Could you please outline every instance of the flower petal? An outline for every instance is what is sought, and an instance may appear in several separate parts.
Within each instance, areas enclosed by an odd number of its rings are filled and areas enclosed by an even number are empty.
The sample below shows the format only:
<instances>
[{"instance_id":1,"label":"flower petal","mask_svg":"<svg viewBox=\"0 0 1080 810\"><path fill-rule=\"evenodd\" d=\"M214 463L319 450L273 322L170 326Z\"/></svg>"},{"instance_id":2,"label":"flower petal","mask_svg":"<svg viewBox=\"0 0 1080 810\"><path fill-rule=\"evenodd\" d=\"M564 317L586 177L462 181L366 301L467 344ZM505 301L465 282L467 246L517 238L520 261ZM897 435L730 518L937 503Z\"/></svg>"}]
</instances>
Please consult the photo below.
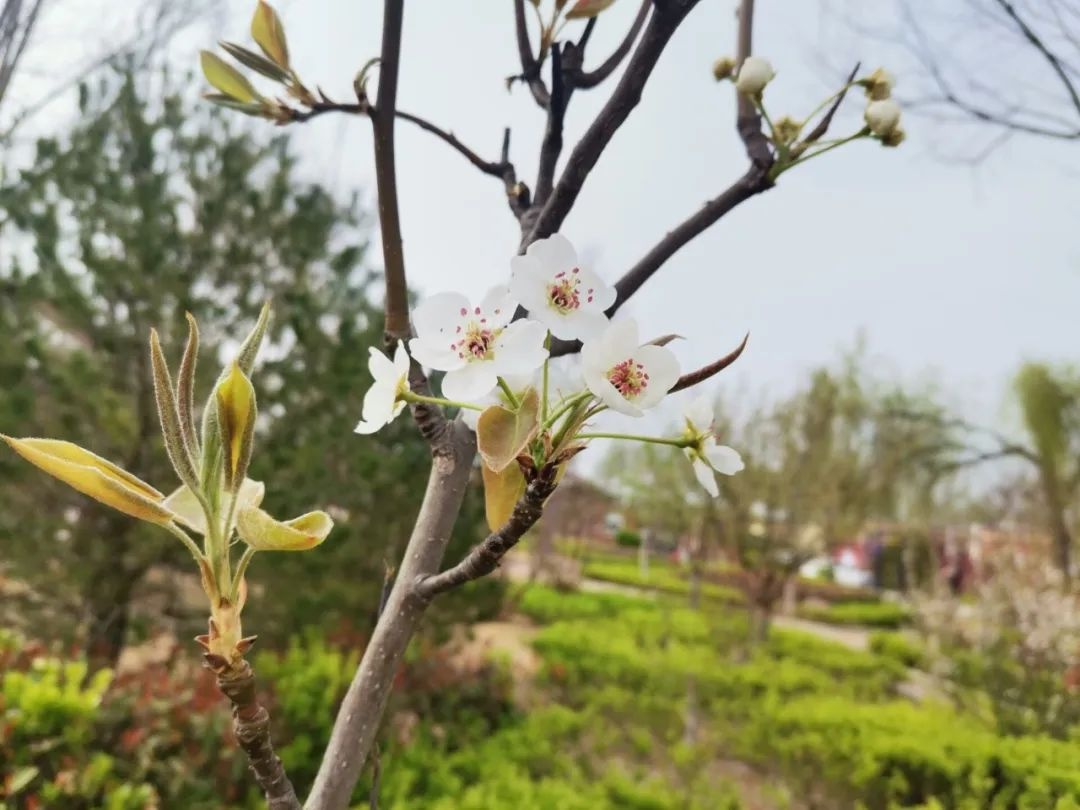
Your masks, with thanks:
<instances>
[{"instance_id":1,"label":"flower petal","mask_svg":"<svg viewBox=\"0 0 1080 810\"><path fill-rule=\"evenodd\" d=\"M578 266L578 259L576 251L567 238L557 233L546 238L535 241L527 248L526 255L530 257L534 257L541 262L546 273L553 275L560 272L567 272Z\"/></svg>"},{"instance_id":2,"label":"flower petal","mask_svg":"<svg viewBox=\"0 0 1080 810\"><path fill-rule=\"evenodd\" d=\"M391 379L396 377L396 369L394 363L381 351L374 347L369 347L369 355L368 368L373 377L377 381Z\"/></svg>"},{"instance_id":3,"label":"flower petal","mask_svg":"<svg viewBox=\"0 0 1080 810\"><path fill-rule=\"evenodd\" d=\"M355 428L355 432L366 435L375 432L392 420L395 416L396 394L396 380L384 380L376 381L366 393L363 402L362 419Z\"/></svg>"},{"instance_id":4,"label":"flower petal","mask_svg":"<svg viewBox=\"0 0 1080 810\"><path fill-rule=\"evenodd\" d=\"M463 367L447 372L442 382L442 393L447 399L465 402L475 402L491 392L497 384L497 373L491 362L481 361L467 364Z\"/></svg>"},{"instance_id":5,"label":"flower petal","mask_svg":"<svg viewBox=\"0 0 1080 810\"><path fill-rule=\"evenodd\" d=\"M692 468L696 478L703 488L714 498L719 496L719 490L713 469L699 457L695 456L691 458Z\"/></svg>"},{"instance_id":6,"label":"flower petal","mask_svg":"<svg viewBox=\"0 0 1080 810\"><path fill-rule=\"evenodd\" d=\"M537 314L538 319L544 321L554 336L562 340L592 340L603 332L610 321L601 309L583 309L561 315L550 309L540 310L548 317L540 317L540 311Z\"/></svg>"},{"instance_id":7,"label":"flower petal","mask_svg":"<svg viewBox=\"0 0 1080 810\"><path fill-rule=\"evenodd\" d=\"M680 371L678 362L674 354L668 348L651 345L646 345L639 348L634 354L635 359L642 363L649 376L649 384L635 400L635 404L642 409L650 408L660 402L679 378Z\"/></svg>"},{"instance_id":8,"label":"flower petal","mask_svg":"<svg viewBox=\"0 0 1080 810\"><path fill-rule=\"evenodd\" d=\"M407 352L403 340L398 340L393 359L393 363L394 369L398 378L407 377L410 369L410 358Z\"/></svg>"},{"instance_id":9,"label":"flower petal","mask_svg":"<svg viewBox=\"0 0 1080 810\"><path fill-rule=\"evenodd\" d=\"M460 356L458 352L449 348L449 341L445 343L436 343L432 340L425 341L420 338L412 338L409 344L409 351L413 358L423 366L434 369L448 371L460 368L466 364L465 359Z\"/></svg>"},{"instance_id":10,"label":"flower petal","mask_svg":"<svg viewBox=\"0 0 1080 810\"><path fill-rule=\"evenodd\" d=\"M694 429L703 432L709 429L714 419L714 413L712 401L707 395L701 394L689 402L684 409L684 416Z\"/></svg>"},{"instance_id":11,"label":"flower petal","mask_svg":"<svg viewBox=\"0 0 1080 810\"><path fill-rule=\"evenodd\" d=\"M541 366L549 353L544 346L547 330L540 322L524 319L510 324L501 332L495 342L494 359L497 374L518 374L530 372Z\"/></svg>"},{"instance_id":12,"label":"flower petal","mask_svg":"<svg viewBox=\"0 0 1080 810\"><path fill-rule=\"evenodd\" d=\"M727 475L732 475L744 469L745 465L739 453L729 446L718 445L714 442L707 442L704 448L704 454L709 463L716 472Z\"/></svg>"},{"instance_id":13,"label":"flower petal","mask_svg":"<svg viewBox=\"0 0 1080 810\"><path fill-rule=\"evenodd\" d=\"M461 311L469 312L470 306L468 299L463 295L453 292L444 292L429 297L421 301L413 311L412 320L418 337L426 342L440 337L444 334L452 334L462 317ZM436 342L442 344L442 340Z\"/></svg>"},{"instance_id":14,"label":"flower petal","mask_svg":"<svg viewBox=\"0 0 1080 810\"><path fill-rule=\"evenodd\" d=\"M488 328L498 328L510 323L517 308L517 303L508 286L504 285L499 285L490 290L479 305L480 315L486 319Z\"/></svg>"}]
</instances>

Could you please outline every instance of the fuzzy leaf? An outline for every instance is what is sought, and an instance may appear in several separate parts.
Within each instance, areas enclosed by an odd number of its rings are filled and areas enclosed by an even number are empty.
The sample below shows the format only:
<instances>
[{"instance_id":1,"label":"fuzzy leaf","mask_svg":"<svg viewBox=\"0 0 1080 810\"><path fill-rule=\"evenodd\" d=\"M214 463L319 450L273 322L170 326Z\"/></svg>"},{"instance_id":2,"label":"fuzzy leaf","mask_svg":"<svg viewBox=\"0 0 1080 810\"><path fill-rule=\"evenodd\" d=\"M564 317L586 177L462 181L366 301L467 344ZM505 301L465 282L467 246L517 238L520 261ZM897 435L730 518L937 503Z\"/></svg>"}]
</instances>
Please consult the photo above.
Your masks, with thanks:
<instances>
[{"instance_id":1,"label":"fuzzy leaf","mask_svg":"<svg viewBox=\"0 0 1080 810\"><path fill-rule=\"evenodd\" d=\"M186 484L173 492L165 499L164 504L174 515L177 521L197 533L205 536L208 530L205 513L195 493ZM264 483L245 477L237 494L238 508L257 507L261 504L265 491ZM227 504L230 497L228 493L221 493L217 503Z\"/></svg>"},{"instance_id":2,"label":"fuzzy leaf","mask_svg":"<svg viewBox=\"0 0 1080 810\"><path fill-rule=\"evenodd\" d=\"M151 360L155 399L167 453L174 469L181 480L189 486L197 487L198 478L195 469L191 449L185 440L172 381L166 360L162 351L157 332L152 329L150 336Z\"/></svg>"},{"instance_id":3,"label":"fuzzy leaf","mask_svg":"<svg viewBox=\"0 0 1080 810\"><path fill-rule=\"evenodd\" d=\"M212 52L203 50L200 55L200 61L203 73L208 82L225 96L237 102L246 103L258 102L262 99L245 76Z\"/></svg>"},{"instance_id":4,"label":"fuzzy leaf","mask_svg":"<svg viewBox=\"0 0 1080 810\"><path fill-rule=\"evenodd\" d=\"M87 496L130 516L161 525L172 522L173 515L163 504L164 496L152 487L116 465L70 442L38 438L16 439L0 435L15 452L45 472Z\"/></svg>"},{"instance_id":5,"label":"fuzzy leaf","mask_svg":"<svg viewBox=\"0 0 1080 810\"><path fill-rule=\"evenodd\" d=\"M237 61L267 78L279 82L286 82L290 76L288 71L265 57L234 43L226 42L220 42L222 48Z\"/></svg>"},{"instance_id":6,"label":"fuzzy leaf","mask_svg":"<svg viewBox=\"0 0 1080 810\"><path fill-rule=\"evenodd\" d=\"M288 69L289 65L289 54L284 29L276 12L270 5L263 0L259 0L251 25L252 37L267 56L280 67Z\"/></svg>"},{"instance_id":7,"label":"fuzzy leaf","mask_svg":"<svg viewBox=\"0 0 1080 810\"><path fill-rule=\"evenodd\" d=\"M252 453L254 423L256 419L256 402L254 389L250 381L235 362L225 379L219 383L215 391L218 421L224 454L224 482L226 490L235 491L244 478Z\"/></svg>"},{"instance_id":8,"label":"fuzzy leaf","mask_svg":"<svg viewBox=\"0 0 1080 810\"><path fill-rule=\"evenodd\" d=\"M497 472L482 463L481 468L484 486L485 514L489 529L493 532L499 530L508 520L517 502L525 491L526 483L523 473L517 464L512 464Z\"/></svg>"},{"instance_id":9,"label":"fuzzy leaf","mask_svg":"<svg viewBox=\"0 0 1080 810\"><path fill-rule=\"evenodd\" d=\"M517 411L498 405L493 405L481 413L477 423L477 438L478 448L486 466L497 472L504 470L526 447L535 436L540 427L539 416L540 410L539 397L535 389L530 388L523 394Z\"/></svg>"},{"instance_id":10,"label":"fuzzy leaf","mask_svg":"<svg viewBox=\"0 0 1080 810\"><path fill-rule=\"evenodd\" d=\"M311 512L289 521L281 522L276 520L263 510L253 507L238 509L237 518L237 531L242 540L256 550L300 551L312 548L323 542L333 527L333 522L329 515L321 511Z\"/></svg>"},{"instance_id":11,"label":"fuzzy leaf","mask_svg":"<svg viewBox=\"0 0 1080 810\"><path fill-rule=\"evenodd\" d=\"M192 313L186 313L189 330L188 338L179 368L176 386L176 400L181 432L185 442L195 457L199 455L200 449L198 437L195 430L194 413L194 389L199 341L198 325Z\"/></svg>"},{"instance_id":12,"label":"fuzzy leaf","mask_svg":"<svg viewBox=\"0 0 1080 810\"><path fill-rule=\"evenodd\" d=\"M605 10L613 4L615 0L578 0L566 14L566 19L573 19L594 17Z\"/></svg>"},{"instance_id":13,"label":"fuzzy leaf","mask_svg":"<svg viewBox=\"0 0 1080 810\"><path fill-rule=\"evenodd\" d=\"M202 96L204 98L219 106L234 110L253 117L269 117L266 109L259 103L247 103L239 102L224 94L209 93Z\"/></svg>"},{"instance_id":14,"label":"fuzzy leaf","mask_svg":"<svg viewBox=\"0 0 1080 810\"><path fill-rule=\"evenodd\" d=\"M236 363L244 374L250 376L253 370L256 357L267 330L271 313L271 303L267 300L261 309L259 317L255 325L243 342L237 354Z\"/></svg>"}]
</instances>

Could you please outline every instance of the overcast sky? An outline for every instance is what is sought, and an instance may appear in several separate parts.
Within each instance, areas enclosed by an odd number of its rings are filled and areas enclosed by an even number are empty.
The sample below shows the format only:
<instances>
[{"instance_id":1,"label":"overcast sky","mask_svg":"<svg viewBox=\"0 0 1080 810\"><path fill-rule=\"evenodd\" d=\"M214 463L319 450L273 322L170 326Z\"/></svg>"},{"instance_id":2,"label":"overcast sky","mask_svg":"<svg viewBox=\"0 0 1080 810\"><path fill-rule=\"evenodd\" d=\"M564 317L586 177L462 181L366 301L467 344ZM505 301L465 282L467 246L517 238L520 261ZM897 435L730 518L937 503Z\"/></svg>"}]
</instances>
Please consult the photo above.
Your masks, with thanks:
<instances>
[{"instance_id":1,"label":"overcast sky","mask_svg":"<svg viewBox=\"0 0 1080 810\"><path fill-rule=\"evenodd\" d=\"M1079 195L1071 146L1015 138L976 169L947 165L938 157L940 133L933 124L912 118L904 123L910 138L899 150L858 142L784 175L777 188L743 205L674 257L624 310L641 321L644 335L677 332L688 339L674 347L687 369L727 352L749 331L749 351L717 388L786 393L814 366L831 361L862 332L880 374L935 380L974 418L1000 422L1009 416L1001 407L1008 378L1023 359L1074 360L1080 343L1080 253L1075 224ZM592 173L563 231L602 275L612 282L666 232L744 171L746 160L734 131L733 90L710 77L711 61L732 51L734 0L703 0L667 49L639 105ZM484 157L495 158L504 125L513 127L513 156L521 176L532 182L543 121L524 88L507 93L503 78L517 70L509 0L411 0L406 11L399 105L452 130ZM443 144L403 123L398 130L398 169L409 280L425 293L454 288L474 296L506 278L519 235L498 181L482 175ZM902 65L901 56L853 34L824 31L817 2L760 0L755 46L779 71L765 99L773 116L804 114L831 91L828 65ZM280 3L296 67L304 80L345 101L355 69L378 52L381 3L376 0L296 0ZM360 188L373 198L370 126L364 121L326 117L293 129L311 175L341 190ZM116 34L99 25L78 36L107 6L95 0L62 0L47 19L17 97L30 100L74 54ZM174 43L176 62L193 66L197 49L219 37L243 41L253 1L228 0L206 28L189 32ZM636 12L636 0L620 0L602 18L589 47L594 61L609 50ZM568 116L567 153L614 85L576 94ZM855 101L835 131L856 129L862 103ZM59 104L34 124L55 127L67 112Z\"/></svg>"}]
</instances>

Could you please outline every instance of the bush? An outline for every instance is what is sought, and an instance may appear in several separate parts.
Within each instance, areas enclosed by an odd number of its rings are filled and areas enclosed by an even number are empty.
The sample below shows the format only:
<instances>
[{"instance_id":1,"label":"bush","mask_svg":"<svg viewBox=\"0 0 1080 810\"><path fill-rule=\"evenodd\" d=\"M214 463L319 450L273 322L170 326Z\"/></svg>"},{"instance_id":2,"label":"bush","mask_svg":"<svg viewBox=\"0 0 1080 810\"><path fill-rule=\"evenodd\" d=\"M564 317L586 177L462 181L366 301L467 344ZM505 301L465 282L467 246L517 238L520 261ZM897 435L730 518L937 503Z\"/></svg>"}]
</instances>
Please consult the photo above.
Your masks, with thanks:
<instances>
[{"instance_id":1,"label":"bush","mask_svg":"<svg viewBox=\"0 0 1080 810\"><path fill-rule=\"evenodd\" d=\"M887 602L871 603L845 602L823 606L806 605L799 608L798 615L806 619L833 624L866 626L893 629L903 627L911 622L911 612L903 606Z\"/></svg>"},{"instance_id":2,"label":"bush","mask_svg":"<svg viewBox=\"0 0 1080 810\"><path fill-rule=\"evenodd\" d=\"M689 593L690 585L685 576L679 570L664 565L650 564L648 575L643 577L637 562L630 560L610 560L590 562L584 566L583 575L588 578L602 580L660 592L684 596ZM743 593L732 588L702 581L701 593L704 598L730 604L742 604L744 600Z\"/></svg>"},{"instance_id":3,"label":"bush","mask_svg":"<svg viewBox=\"0 0 1080 810\"><path fill-rule=\"evenodd\" d=\"M871 634L869 644L870 650L879 655L897 662L906 667L917 668L924 668L927 662L927 658L924 648L913 640L898 632L879 631Z\"/></svg>"},{"instance_id":4,"label":"bush","mask_svg":"<svg viewBox=\"0 0 1080 810\"><path fill-rule=\"evenodd\" d=\"M640 534L635 531L627 529L620 529L615 534L614 540L618 546L626 548L636 548L640 547L642 540Z\"/></svg>"},{"instance_id":5,"label":"bush","mask_svg":"<svg viewBox=\"0 0 1080 810\"><path fill-rule=\"evenodd\" d=\"M517 606L519 611L541 624L550 624L560 620L615 617L628 610L648 610L657 608L656 602L638 597L616 594L560 591L545 587L534 586L527 589Z\"/></svg>"}]
</instances>

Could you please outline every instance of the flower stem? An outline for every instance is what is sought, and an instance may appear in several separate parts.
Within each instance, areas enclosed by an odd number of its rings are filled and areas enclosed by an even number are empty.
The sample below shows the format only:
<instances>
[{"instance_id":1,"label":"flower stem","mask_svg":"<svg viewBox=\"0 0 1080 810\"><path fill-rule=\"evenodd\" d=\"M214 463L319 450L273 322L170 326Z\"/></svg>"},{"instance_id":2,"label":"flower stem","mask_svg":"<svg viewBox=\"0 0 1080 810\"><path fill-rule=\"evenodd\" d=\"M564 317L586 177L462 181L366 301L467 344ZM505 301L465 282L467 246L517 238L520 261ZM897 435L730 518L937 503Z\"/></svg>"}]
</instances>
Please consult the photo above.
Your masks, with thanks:
<instances>
[{"instance_id":1,"label":"flower stem","mask_svg":"<svg viewBox=\"0 0 1080 810\"><path fill-rule=\"evenodd\" d=\"M401 393L401 399L410 403L425 403L471 410L484 411L483 407L475 404L462 402L418 394L410 391Z\"/></svg>"},{"instance_id":2,"label":"flower stem","mask_svg":"<svg viewBox=\"0 0 1080 810\"><path fill-rule=\"evenodd\" d=\"M248 546L243 553L238 562L233 580L232 591L232 601L235 603L238 597L240 584L242 582L247 569L256 551L255 548Z\"/></svg>"},{"instance_id":3,"label":"flower stem","mask_svg":"<svg viewBox=\"0 0 1080 810\"><path fill-rule=\"evenodd\" d=\"M168 530L175 536L183 542L197 562L205 559L203 554L194 541L186 532L174 523L169 523L164 526Z\"/></svg>"},{"instance_id":4,"label":"flower stem","mask_svg":"<svg viewBox=\"0 0 1080 810\"><path fill-rule=\"evenodd\" d=\"M797 159L785 165L777 165L772 172L773 181L783 173L798 165L838 147L868 135L869 129L865 128L849 136L837 140L817 150L803 155Z\"/></svg>"},{"instance_id":5,"label":"flower stem","mask_svg":"<svg viewBox=\"0 0 1080 810\"><path fill-rule=\"evenodd\" d=\"M545 338L544 347L549 353L545 358L542 373L542 386L541 415L540 420L542 424L546 423L548 412L549 380L549 369L551 338L551 333L549 330Z\"/></svg>"},{"instance_id":6,"label":"flower stem","mask_svg":"<svg viewBox=\"0 0 1080 810\"><path fill-rule=\"evenodd\" d=\"M597 433L581 433L577 435L577 438L586 440L591 439L607 439L628 440L656 444L666 445L681 448L688 446L692 443L684 439L671 439L667 438L617 433L608 433L601 432Z\"/></svg>"},{"instance_id":7,"label":"flower stem","mask_svg":"<svg viewBox=\"0 0 1080 810\"><path fill-rule=\"evenodd\" d=\"M515 410L519 408L520 404L515 394L505 379L500 376L497 379L499 385L511 406Z\"/></svg>"},{"instance_id":8,"label":"flower stem","mask_svg":"<svg viewBox=\"0 0 1080 810\"><path fill-rule=\"evenodd\" d=\"M543 430L550 429L565 413L569 411L579 403L584 400L592 397L592 393L587 391L576 395L568 399L547 418L543 423Z\"/></svg>"},{"instance_id":9,"label":"flower stem","mask_svg":"<svg viewBox=\"0 0 1080 810\"><path fill-rule=\"evenodd\" d=\"M803 119L801 126L805 126L811 121L820 113L833 103L839 96L847 92L855 83L853 82L846 85L825 99L810 113Z\"/></svg>"}]
</instances>

